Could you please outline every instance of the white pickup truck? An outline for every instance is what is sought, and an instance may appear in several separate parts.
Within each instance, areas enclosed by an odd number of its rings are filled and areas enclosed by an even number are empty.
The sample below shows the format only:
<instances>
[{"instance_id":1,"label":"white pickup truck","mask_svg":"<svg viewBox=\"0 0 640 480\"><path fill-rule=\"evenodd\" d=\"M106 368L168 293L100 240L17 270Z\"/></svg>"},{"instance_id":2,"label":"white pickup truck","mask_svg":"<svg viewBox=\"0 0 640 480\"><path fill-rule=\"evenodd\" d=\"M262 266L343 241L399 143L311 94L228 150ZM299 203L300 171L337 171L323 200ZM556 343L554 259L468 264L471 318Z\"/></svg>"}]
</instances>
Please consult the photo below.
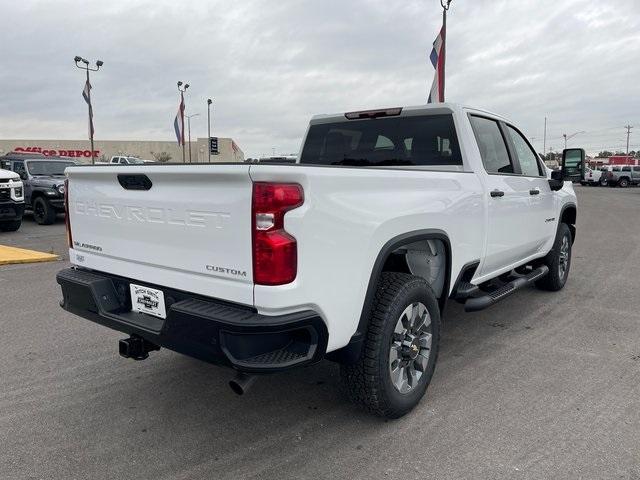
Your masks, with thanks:
<instances>
[{"instance_id":1,"label":"white pickup truck","mask_svg":"<svg viewBox=\"0 0 640 480\"><path fill-rule=\"evenodd\" d=\"M311 121L297 164L239 164L84 166L67 168L68 234L71 266L56 275L63 292L62 308L130 336L120 342L120 355L141 360L160 346L238 371L230 386L241 394L256 375L301 367L327 358L341 363L341 378L351 399L376 414L396 418L408 412L423 397L435 369L444 307L449 298L465 303L468 312L486 308L531 283L549 292L562 289L568 278L578 205L569 177L584 165L584 150L565 150L562 171L549 172L524 136L508 119L485 111L450 103L315 116Z\"/></svg>"}]
</instances>

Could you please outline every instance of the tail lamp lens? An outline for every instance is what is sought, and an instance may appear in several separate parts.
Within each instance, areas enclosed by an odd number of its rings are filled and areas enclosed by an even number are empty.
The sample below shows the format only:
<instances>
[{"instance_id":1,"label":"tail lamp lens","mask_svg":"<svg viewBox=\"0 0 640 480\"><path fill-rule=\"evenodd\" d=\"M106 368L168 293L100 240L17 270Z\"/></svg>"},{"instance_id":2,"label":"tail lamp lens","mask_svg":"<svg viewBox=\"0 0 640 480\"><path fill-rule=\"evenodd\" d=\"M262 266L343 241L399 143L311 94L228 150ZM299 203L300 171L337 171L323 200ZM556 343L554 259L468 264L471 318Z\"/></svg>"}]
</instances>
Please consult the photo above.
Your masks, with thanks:
<instances>
[{"instance_id":1,"label":"tail lamp lens","mask_svg":"<svg viewBox=\"0 0 640 480\"><path fill-rule=\"evenodd\" d=\"M297 276L297 243L295 238L284 230L284 219L285 213L302 205L304 201L304 195L302 187L298 184L292 184L257 182L253 184L252 216L253 238L253 274L255 283L263 285L281 285L291 283Z\"/></svg>"}]
</instances>

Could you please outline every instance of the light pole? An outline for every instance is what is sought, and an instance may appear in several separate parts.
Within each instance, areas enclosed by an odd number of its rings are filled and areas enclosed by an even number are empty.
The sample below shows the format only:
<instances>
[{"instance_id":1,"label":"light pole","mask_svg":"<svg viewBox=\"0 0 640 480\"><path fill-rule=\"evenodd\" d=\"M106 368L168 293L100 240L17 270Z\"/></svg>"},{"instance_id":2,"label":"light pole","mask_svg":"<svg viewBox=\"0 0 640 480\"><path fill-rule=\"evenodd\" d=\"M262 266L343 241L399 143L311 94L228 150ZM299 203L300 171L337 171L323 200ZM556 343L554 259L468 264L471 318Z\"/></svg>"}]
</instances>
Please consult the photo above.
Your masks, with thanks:
<instances>
[{"instance_id":1,"label":"light pole","mask_svg":"<svg viewBox=\"0 0 640 480\"><path fill-rule=\"evenodd\" d=\"M94 130L92 117L93 115L90 90L91 90L90 77L89 71L98 71L103 64L102 60L97 60L94 68L89 67L89 61L79 56L75 56L74 61L77 68L86 70L86 83L83 91L83 95L88 106L89 133L91 153L92 164L95 164L94 135Z\"/></svg>"},{"instance_id":2,"label":"light pole","mask_svg":"<svg viewBox=\"0 0 640 480\"><path fill-rule=\"evenodd\" d=\"M185 109L184 98L184 92L189 88L189 84L184 84L184 87L182 81L178 81L177 84L178 90L180 93L181 98L180 111L182 127L181 138L183 158L183 163L185 163L185 152L184 131L184 113Z\"/></svg>"},{"instance_id":3,"label":"light pole","mask_svg":"<svg viewBox=\"0 0 640 480\"><path fill-rule=\"evenodd\" d=\"M189 153L189 163L192 163L191 148L191 144L190 125L190 119L193 117L199 116L199 113L198 113L190 115L186 115L188 122L188 133Z\"/></svg>"},{"instance_id":4,"label":"light pole","mask_svg":"<svg viewBox=\"0 0 640 480\"><path fill-rule=\"evenodd\" d=\"M212 103L212 99L210 97L207 101L207 110L208 132L208 140L207 144L208 154L208 163L211 163L211 117L210 113Z\"/></svg>"},{"instance_id":5,"label":"light pole","mask_svg":"<svg viewBox=\"0 0 640 480\"><path fill-rule=\"evenodd\" d=\"M574 137L579 134L585 133L584 131L580 131L569 135L565 134L563 134L564 140L564 149L568 148L567 147L567 140L568 140Z\"/></svg>"}]
</instances>

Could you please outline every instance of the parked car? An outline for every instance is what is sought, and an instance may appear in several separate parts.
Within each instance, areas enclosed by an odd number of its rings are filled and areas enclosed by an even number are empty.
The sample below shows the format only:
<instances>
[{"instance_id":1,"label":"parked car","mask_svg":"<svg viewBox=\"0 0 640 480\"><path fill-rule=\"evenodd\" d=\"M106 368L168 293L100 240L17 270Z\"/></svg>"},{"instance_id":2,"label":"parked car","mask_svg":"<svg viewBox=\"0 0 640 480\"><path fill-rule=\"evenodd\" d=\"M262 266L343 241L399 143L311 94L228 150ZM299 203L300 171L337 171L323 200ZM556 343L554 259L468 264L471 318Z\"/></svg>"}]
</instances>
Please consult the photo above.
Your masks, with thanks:
<instances>
[{"instance_id":1,"label":"parked car","mask_svg":"<svg viewBox=\"0 0 640 480\"><path fill-rule=\"evenodd\" d=\"M141 360L162 346L211 363L233 367L238 374L230 383L236 393L243 393L256 375L302 367L326 358L341 363L341 380L351 399L377 415L396 418L410 411L424 395L436 365L444 307L450 297L465 304L466 311L483 310L529 284L548 291L560 291L567 281L576 231L577 200L570 179L579 178L585 156L583 149L564 150L563 169L549 173L523 133L509 120L486 111L446 103L318 116L311 120L297 165L245 164L146 166L135 168L72 167L68 169L69 241L71 266L56 275L64 296L60 306L72 313L129 335L118 344L121 356ZM531 301L545 303L543 297L530 297Z\"/></svg>"},{"instance_id":2,"label":"parked car","mask_svg":"<svg viewBox=\"0 0 640 480\"><path fill-rule=\"evenodd\" d=\"M640 166L630 165L612 165L614 166L609 166L607 172L605 173L608 186L613 187L620 187L625 188L631 185L636 185L640 184Z\"/></svg>"},{"instance_id":3,"label":"parked car","mask_svg":"<svg viewBox=\"0 0 640 480\"><path fill-rule=\"evenodd\" d=\"M24 187L19 175L12 171L0 169L0 231L17 231L21 225L24 208Z\"/></svg>"},{"instance_id":4,"label":"parked car","mask_svg":"<svg viewBox=\"0 0 640 480\"><path fill-rule=\"evenodd\" d=\"M602 170L598 169L586 168L585 171L584 180L580 182L583 185L596 186L600 186L600 179L602 175Z\"/></svg>"},{"instance_id":5,"label":"parked car","mask_svg":"<svg viewBox=\"0 0 640 480\"><path fill-rule=\"evenodd\" d=\"M0 167L17 173L24 184L24 191L25 209L32 211L34 220L41 225L48 225L54 223L57 213L64 212L64 197L65 189L64 185L65 171L66 167L78 165L75 162L58 157L46 156L38 156L19 154L8 154L0 158Z\"/></svg>"},{"instance_id":6,"label":"parked car","mask_svg":"<svg viewBox=\"0 0 640 480\"><path fill-rule=\"evenodd\" d=\"M131 165L135 165L147 163L152 161L147 161L136 157L130 156L112 156L109 162L102 162L110 164Z\"/></svg>"}]
</instances>

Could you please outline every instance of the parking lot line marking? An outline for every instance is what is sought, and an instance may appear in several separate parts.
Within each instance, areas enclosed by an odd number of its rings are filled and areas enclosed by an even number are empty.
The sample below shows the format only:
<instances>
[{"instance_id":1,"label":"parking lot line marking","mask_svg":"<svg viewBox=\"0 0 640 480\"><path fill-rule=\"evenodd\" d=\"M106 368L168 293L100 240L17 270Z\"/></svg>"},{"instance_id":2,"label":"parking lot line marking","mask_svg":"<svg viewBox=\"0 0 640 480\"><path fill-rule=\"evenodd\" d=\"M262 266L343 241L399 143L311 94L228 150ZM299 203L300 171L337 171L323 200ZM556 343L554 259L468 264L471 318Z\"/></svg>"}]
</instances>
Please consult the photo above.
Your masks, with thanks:
<instances>
[{"instance_id":1,"label":"parking lot line marking","mask_svg":"<svg viewBox=\"0 0 640 480\"><path fill-rule=\"evenodd\" d=\"M58 255L42 252L0 245L0 265L16 264L21 263L25 263L46 262L58 260Z\"/></svg>"}]
</instances>

